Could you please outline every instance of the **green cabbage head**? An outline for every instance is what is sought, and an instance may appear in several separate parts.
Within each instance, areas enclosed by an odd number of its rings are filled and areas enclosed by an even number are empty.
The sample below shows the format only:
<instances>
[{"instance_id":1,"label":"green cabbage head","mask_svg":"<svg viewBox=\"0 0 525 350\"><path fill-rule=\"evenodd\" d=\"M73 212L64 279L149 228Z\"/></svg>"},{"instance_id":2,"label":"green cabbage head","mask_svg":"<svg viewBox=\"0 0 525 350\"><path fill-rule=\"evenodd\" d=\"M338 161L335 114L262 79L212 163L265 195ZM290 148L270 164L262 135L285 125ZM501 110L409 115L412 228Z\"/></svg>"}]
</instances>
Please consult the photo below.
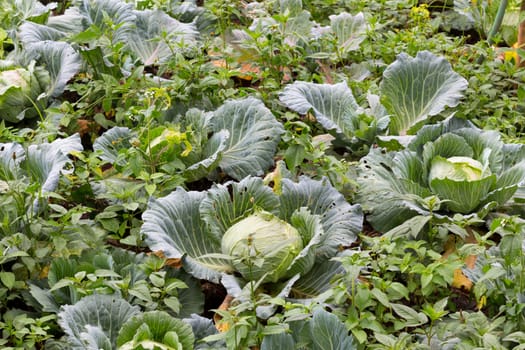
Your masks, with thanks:
<instances>
[{"instance_id":1,"label":"green cabbage head","mask_svg":"<svg viewBox=\"0 0 525 350\"><path fill-rule=\"evenodd\" d=\"M32 118L38 116L38 109L45 108L46 101L39 97L45 90L50 82L50 78L48 72L41 67L35 67L34 61L26 68L19 67L12 62L8 61L0 61L0 119L15 123L27 118Z\"/></svg>"},{"instance_id":2,"label":"green cabbage head","mask_svg":"<svg viewBox=\"0 0 525 350\"><path fill-rule=\"evenodd\" d=\"M436 156L432 161L429 177L430 182L434 179L448 179L458 181L472 181L479 180L486 175L490 175L490 170L484 173L483 170L483 165L478 161L469 157L460 156L456 156L448 158L444 158L440 156Z\"/></svg>"},{"instance_id":3,"label":"green cabbage head","mask_svg":"<svg viewBox=\"0 0 525 350\"><path fill-rule=\"evenodd\" d=\"M232 266L247 280L258 280L265 276L264 281L275 282L286 276L287 269L295 258L303 248L302 238L297 229L270 213L260 211L243 219L232 226L227 230L222 238L221 246L223 254L233 257Z\"/></svg>"}]
</instances>

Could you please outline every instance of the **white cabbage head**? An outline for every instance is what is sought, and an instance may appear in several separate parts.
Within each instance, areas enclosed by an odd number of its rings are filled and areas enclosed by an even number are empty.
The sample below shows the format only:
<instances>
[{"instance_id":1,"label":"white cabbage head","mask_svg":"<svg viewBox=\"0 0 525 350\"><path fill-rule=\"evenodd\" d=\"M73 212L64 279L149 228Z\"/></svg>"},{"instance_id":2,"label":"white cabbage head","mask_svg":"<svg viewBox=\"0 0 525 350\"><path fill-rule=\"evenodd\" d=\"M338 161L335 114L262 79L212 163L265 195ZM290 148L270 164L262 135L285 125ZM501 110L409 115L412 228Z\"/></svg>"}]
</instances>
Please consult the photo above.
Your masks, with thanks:
<instances>
[{"instance_id":1,"label":"white cabbage head","mask_svg":"<svg viewBox=\"0 0 525 350\"><path fill-rule=\"evenodd\" d=\"M265 281L274 282L286 276L287 269L303 248L302 237L294 227L270 213L261 211L243 219L230 227L225 233L222 239L221 246L223 253L232 257L232 265L246 280L258 280L263 277Z\"/></svg>"},{"instance_id":2,"label":"white cabbage head","mask_svg":"<svg viewBox=\"0 0 525 350\"><path fill-rule=\"evenodd\" d=\"M489 168L485 172L483 165L478 161L470 157L458 156L447 158L436 156L432 161L429 177L430 181L436 178L439 179L445 179L445 178L456 181L472 181L479 180L491 174L490 173Z\"/></svg>"}]
</instances>

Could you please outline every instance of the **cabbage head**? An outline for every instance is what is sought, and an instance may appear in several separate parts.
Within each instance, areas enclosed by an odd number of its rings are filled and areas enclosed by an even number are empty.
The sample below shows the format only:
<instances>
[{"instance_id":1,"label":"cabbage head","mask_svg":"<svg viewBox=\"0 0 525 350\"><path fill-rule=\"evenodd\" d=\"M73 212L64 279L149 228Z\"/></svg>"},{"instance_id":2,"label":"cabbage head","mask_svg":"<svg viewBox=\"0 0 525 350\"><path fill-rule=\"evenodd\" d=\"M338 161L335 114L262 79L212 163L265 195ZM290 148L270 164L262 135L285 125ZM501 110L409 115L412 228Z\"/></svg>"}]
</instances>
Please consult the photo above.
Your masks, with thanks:
<instances>
[{"instance_id":1,"label":"cabbage head","mask_svg":"<svg viewBox=\"0 0 525 350\"><path fill-rule=\"evenodd\" d=\"M184 269L197 278L219 283L231 277L245 283L252 281L271 287L276 282L294 287L298 294L314 295L328 286L330 277L335 273L337 264L331 260L340 252L341 248L354 242L362 226L362 214L359 206L349 204L342 195L325 180L317 181L302 176L298 182L283 178L278 189L266 186L261 178L247 177L238 182L233 181L215 185L207 191L187 191L180 187L166 197L151 200L143 216L141 232L152 251L162 251L166 257L182 259Z\"/></svg>"},{"instance_id":2,"label":"cabbage head","mask_svg":"<svg viewBox=\"0 0 525 350\"><path fill-rule=\"evenodd\" d=\"M284 276L288 267L303 248L302 238L298 230L289 224L270 213L264 212L258 212L241 220L229 228L222 237L221 246L223 253L233 258L232 263L233 267L247 280L258 280L264 277L266 281L276 282Z\"/></svg>"},{"instance_id":3,"label":"cabbage head","mask_svg":"<svg viewBox=\"0 0 525 350\"><path fill-rule=\"evenodd\" d=\"M525 179L525 145L505 144L500 140L500 135L494 131L483 131L464 120L450 118L438 124L425 126L410 140L405 149L398 151L388 151L380 148L374 149L360 161L358 182L359 186L358 200L367 214L367 219L377 231L385 232L403 223L407 220L417 215L427 216L431 214L449 218L456 214L471 215L495 210L509 202Z\"/></svg>"},{"instance_id":4,"label":"cabbage head","mask_svg":"<svg viewBox=\"0 0 525 350\"><path fill-rule=\"evenodd\" d=\"M0 119L15 123L25 119L36 117L39 109L45 108L46 101L38 97L46 90L50 80L49 73L41 67L36 67L34 61L26 68L19 67L12 62L8 61L0 61Z\"/></svg>"}]
</instances>

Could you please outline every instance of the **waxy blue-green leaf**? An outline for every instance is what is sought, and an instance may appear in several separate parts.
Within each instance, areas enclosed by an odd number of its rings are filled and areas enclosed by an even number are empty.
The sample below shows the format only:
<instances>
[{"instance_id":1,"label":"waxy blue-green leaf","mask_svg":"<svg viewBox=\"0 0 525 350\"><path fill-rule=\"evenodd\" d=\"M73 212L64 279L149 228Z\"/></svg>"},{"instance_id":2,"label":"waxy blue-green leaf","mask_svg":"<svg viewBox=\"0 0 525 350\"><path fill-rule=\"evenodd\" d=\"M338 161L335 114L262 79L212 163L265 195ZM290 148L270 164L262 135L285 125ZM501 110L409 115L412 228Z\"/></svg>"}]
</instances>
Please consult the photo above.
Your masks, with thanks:
<instances>
[{"instance_id":1,"label":"waxy blue-green leaf","mask_svg":"<svg viewBox=\"0 0 525 350\"><path fill-rule=\"evenodd\" d=\"M55 190L61 174L73 172L71 168L67 168L72 163L68 156L72 152L79 152L83 150L79 134L75 134L65 139L57 139L50 143L45 143L37 145L30 145L27 150L26 156L24 160L24 166L28 171L32 178L40 184L42 192L51 192Z\"/></svg>"},{"instance_id":2,"label":"waxy blue-green leaf","mask_svg":"<svg viewBox=\"0 0 525 350\"><path fill-rule=\"evenodd\" d=\"M327 130L335 130L337 133L352 137L355 130L359 129L359 107L350 89L345 82L334 84L318 84L299 81L285 87L284 91L279 94L279 99L284 105L300 114L305 115L311 111L314 115L319 123Z\"/></svg>"},{"instance_id":3,"label":"waxy blue-green leaf","mask_svg":"<svg viewBox=\"0 0 525 350\"><path fill-rule=\"evenodd\" d=\"M310 331L312 342L310 349L315 350L351 350L356 349L352 337L342 321L334 314L327 311L320 307L314 310L312 319L309 324Z\"/></svg>"},{"instance_id":4,"label":"waxy blue-green leaf","mask_svg":"<svg viewBox=\"0 0 525 350\"><path fill-rule=\"evenodd\" d=\"M129 32L126 45L133 53L145 66L156 64L163 63L172 58L175 52L184 50L189 46L194 46L196 43L197 32L194 24L180 22L161 11L144 10L146 11L135 11L133 12L136 17L135 24L135 28Z\"/></svg>"},{"instance_id":5,"label":"waxy blue-green leaf","mask_svg":"<svg viewBox=\"0 0 525 350\"><path fill-rule=\"evenodd\" d=\"M211 128L213 132L228 131L229 135L226 146L219 164L221 169L234 179L239 180L250 175L262 175L274 162L273 158L281 135L284 131L283 127L276 119L270 110L259 100L253 97L249 97L244 99L227 101L218 109L214 112L211 121Z\"/></svg>"},{"instance_id":6,"label":"waxy blue-green leaf","mask_svg":"<svg viewBox=\"0 0 525 350\"><path fill-rule=\"evenodd\" d=\"M126 43L129 35L135 25L135 15L133 12L133 5L119 0L78 0L78 10L82 17L83 28L87 29L91 26L95 26L103 32L105 31L112 32L112 36L111 40L113 44L120 42Z\"/></svg>"},{"instance_id":7,"label":"waxy blue-green leaf","mask_svg":"<svg viewBox=\"0 0 525 350\"><path fill-rule=\"evenodd\" d=\"M381 95L383 104L391 115L390 134L404 135L414 127L429 118L442 112L446 106L455 107L463 96L464 91L468 85L467 81L453 70L450 64L445 58L436 56L428 51L420 51L414 58L402 53L397 58L383 73L383 79L380 85Z\"/></svg>"},{"instance_id":8,"label":"waxy blue-green leaf","mask_svg":"<svg viewBox=\"0 0 525 350\"><path fill-rule=\"evenodd\" d=\"M366 21L362 12L359 13L354 16L345 12L343 12L337 15L333 15L329 16L331 28L337 38L338 48L344 54L359 49L360 45L366 37L367 25Z\"/></svg>"},{"instance_id":9,"label":"waxy blue-green leaf","mask_svg":"<svg viewBox=\"0 0 525 350\"><path fill-rule=\"evenodd\" d=\"M211 235L206 223L201 217L199 208L206 193L192 191L188 192L181 188L179 188L168 196L158 199L152 198L142 217L144 221L140 231L146 238L146 242L152 251L162 251L167 258L183 258L189 272L197 278L206 279L218 283L220 279L220 273L233 271L228 261L214 254L219 253L221 249L220 237Z\"/></svg>"},{"instance_id":10,"label":"waxy blue-green leaf","mask_svg":"<svg viewBox=\"0 0 525 350\"><path fill-rule=\"evenodd\" d=\"M5 181L20 178L19 163L24 159L25 155L25 151L23 147L17 143L2 143L0 146L0 179Z\"/></svg>"},{"instance_id":11,"label":"waxy blue-green leaf","mask_svg":"<svg viewBox=\"0 0 525 350\"><path fill-rule=\"evenodd\" d=\"M74 77L80 70L81 64L81 60L80 56L69 43L47 40L45 41L37 42L26 45L27 54L33 57L42 66L49 72L50 81L46 88L46 95L52 97L57 97L62 94L68 81Z\"/></svg>"},{"instance_id":12,"label":"waxy blue-green leaf","mask_svg":"<svg viewBox=\"0 0 525 350\"><path fill-rule=\"evenodd\" d=\"M71 349L78 350L97 350L100 348L92 346L95 344L107 344L107 339L112 347L104 350L116 349L116 342L118 333L125 322L140 312L138 306L131 306L127 301L116 295L101 295L95 294L85 297L75 304L63 306L58 314L58 323L65 333ZM87 345L86 340L90 342Z\"/></svg>"},{"instance_id":13,"label":"waxy blue-green leaf","mask_svg":"<svg viewBox=\"0 0 525 350\"><path fill-rule=\"evenodd\" d=\"M313 180L303 176L295 183L287 179L283 179L282 184L282 195L280 196L281 216L285 221L290 221L298 208L304 207L308 208L313 215L319 215L321 224L325 232L320 239L321 243L317 249L318 255L326 257L335 255L338 250L342 246L347 246L353 243L361 229L362 221L362 213L359 205L351 205L344 199L343 195L330 185L326 179L319 181Z\"/></svg>"},{"instance_id":14,"label":"waxy blue-green leaf","mask_svg":"<svg viewBox=\"0 0 525 350\"><path fill-rule=\"evenodd\" d=\"M118 157L120 151L124 149L129 149L131 146L130 140L137 134L127 127L114 127L105 132L94 141L92 150L100 152L100 158L106 162L119 165L125 165L125 160Z\"/></svg>"}]
</instances>

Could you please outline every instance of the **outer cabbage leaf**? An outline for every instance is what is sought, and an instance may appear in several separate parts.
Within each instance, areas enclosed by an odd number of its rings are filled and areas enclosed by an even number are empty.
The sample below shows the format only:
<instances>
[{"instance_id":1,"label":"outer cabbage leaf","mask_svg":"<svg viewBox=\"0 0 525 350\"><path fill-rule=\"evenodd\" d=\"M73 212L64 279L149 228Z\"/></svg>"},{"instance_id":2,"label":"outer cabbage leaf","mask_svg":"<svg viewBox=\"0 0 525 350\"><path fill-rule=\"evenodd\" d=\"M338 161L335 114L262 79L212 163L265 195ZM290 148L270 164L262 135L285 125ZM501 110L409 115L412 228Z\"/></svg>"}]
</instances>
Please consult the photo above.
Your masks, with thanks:
<instances>
[{"instance_id":1,"label":"outer cabbage leaf","mask_svg":"<svg viewBox=\"0 0 525 350\"><path fill-rule=\"evenodd\" d=\"M68 81L79 72L81 65L81 60L80 56L73 48L70 44L63 42L59 42L46 40L33 43L25 47L27 54L31 56L49 72L50 81L46 89L46 95L53 97L57 97L62 94Z\"/></svg>"},{"instance_id":2,"label":"outer cabbage leaf","mask_svg":"<svg viewBox=\"0 0 525 350\"><path fill-rule=\"evenodd\" d=\"M131 350L136 349L140 346L146 349L151 349L156 348L169 350L169 349L192 350L195 339L193 334L192 327L181 320L172 317L166 312L156 310L139 314L130 319L122 326L117 339L117 345L120 350Z\"/></svg>"},{"instance_id":3,"label":"outer cabbage leaf","mask_svg":"<svg viewBox=\"0 0 525 350\"><path fill-rule=\"evenodd\" d=\"M220 163L221 169L233 178L239 180L250 175L262 175L273 163L273 159L277 145L284 130L282 126L275 118L269 109L259 100L250 97L240 100L228 101L212 114L211 126L212 132L219 132L226 129L229 133L229 138Z\"/></svg>"},{"instance_id":4,"label":"outer cabbage leaf","mask_svg":"<svg viewBox=\"0 0 525 350\"><path fill-rule=\"evenodd\" d=\"M79 134L75 134L65 139L58 139L49 144L29 145L26 157L24 161L25 165L34 180L41 184L42 192L53 192L58 184L60 174L66 173L72 171L65 168L71 161L68 157L69 153L75 151L79 152L83 150Z\"/></svg>"},{"instance_id":5,"label":"outer cabbage leaf","mask_svg":"<svg viewBox=\"0 0 525 350\"><path fill-rule=\"evenodd\" d=\"M127 41L129 34L135 25L135 15L133 12L133 5L119 0L78 0L78 5L79 13L83 16L82 20L83 28L86 29L93 25L95 25L103 31L113 31L113 35L112 42L114 43ZM111 20L116 29L110 28L106 18L112 19Z\"/></svg>"},{"instance_id":6,"label":"outer cabbage leaf","mask_svg":"<svg viewBox=\"0 0 525 350\"><path fill-rule=\"evenodd\" d=\"M292 349L296 349L296 343L292 335L288 333L283 332L283 333L272 334L270 335L266 335L263 339L261 346L261 350L269 350Z\"/></svg>"},{"instance_id":7,"label":"outer cabbage leaf","mask_svg":"<svg viewBox=\"0 0 525 350\"><path fill-rule=\"evenodd\" d=\"M344 273L344 270L342 266L338 261L329 260L316 263L307 273L302 274L300 279L293 285L291 292L291 297L294 299L305 299L314 298L332 287L330 283L335 274Z\"/></svg>"},{"instance_id":8,"label":"outer cabbage leaf","mask_svg":"<svg viewBox=\"0 0 525 350\"><path fill-rule=\"evenodd\" d=\"M167 258L181 258L185 255L184 262L187 271L198 278L205 279L218 283L220 279L220 272L231 272L232 270L227 260L217 256L221 251L221 245L220 238L216 237L210 233L205 221L201 218L199 208L206 194L194 191L188 192L181 188L179 188L168 196L158 199L151 199L147 209L142 216L144 223L141 228L141 234L145 235L146 242L153 251L162 251Z\"/></svg>"},{"instance_id":9,"label":"outer cabbage leaf","mask_svg":"<svg viewBox=\"0 0 525 350\"><path fill-rule=\"evenodd\" d=\"M313 316L309 325L312 342L311 350L348 350L357 349L353 342L353 337L347 333L348 331L343 323L338 319L336 315L327 311L322 308L318 308L313 312Z\"/></svg>"},{"instance_id":10,"label":"outer cabbage leaf","mask_svg":"<svg viewBox=\"0 0 525 350\"><path fill-rule=\"evenodd\" d=\"M66 33L57 29L50 27L46 25L39 24L32 22L25 22L20 26L19 31L19 37L24 46L26 46L44 41L57 41L65 37Z\"/></svg>"},{"instance_id":11,"label":"outer cabbage leaf","mask_svg":"<svg viewBox=\"0 0 525 350\"><path fill-rule=\"evenodd\" d=\"M0 179L5 181L12 180L16 179L20 177L20 170L19 163L24 159L25 155L25 150L20 144L16 143L4 143L0 145Z\"/></svg>"},{"instance_id":12,"label":"outer cabbage leaf","mask_svg":"<svg viewBox=\"0 0 525 350\"><path fill-rule=\"evenodd\" d=\"M92 345L94 341L96 344L105 343L105 339L109 339L111 345L111 349L115 349L118 333L125 322L140 312L138 306L131 306L126 300L114 295L98 295L96 294L85 297L75 304L63 306L58 314L58 322L66 334L67 339L72 349L85 350L99 350Z\"/></svg>"},{"instance_id":13,"label":"outer cabbage leaf","mask_svg":"<svg viewBox=\"0 0 525 350\"><path fill-rule=\"evenodd\" d=\"M334 85L328 84L318 84L299 81L285 87L284 91L280 93L279 97L281 102L289 108L299 113L304 115L312 111L319 123L328 130L334 130L338 133L351 137L356 130L359 129L359 121L358 116L360 108L347 84L343 82Z\"/></svg>"},{"instance_id":14,"label":"outer cabbage leaf","mask_svg":"<svg viewBox=\"0 0 525 350\"><path fill-rule=\"evenodd\" d=\"M335 34L337 39L339 49L345 54L351 51L358 50L361 44L366 37L367 25L363 13L359 13L354 16L348 13L344 12L337 15L333 15L329 16L332 30Z\"/></svg>"},{"instance_id":15,"label":"outer cabbage leaf","mask_svg":"<svg viewBox=\"0 0 525 350\"><path fill-rule=\"evenodd\" d=\"M367 221L378 231L385 232L402 223L416 215L428 215L429 211L418 204L417 200L433 195L429 189L421 185L425 170L417 154L409 151L402 151L398 153L383 154L380 149L372 149L368 155L361 160L358 179L359 189L356 200L363 205L363 209L367 214ZM397 170L397 164L407 170ZM397 175L404 175L403 178Z\"/></svg>"},{"instance_id":16,"label":"outer cabbage leaf","mask_svg":"<svg viewBox=\"0 0 525 350\"><path fill-rule=\"evenodd\" d=\"M79 8L75 6L67 8L62 15L51 16L47 22L47 26L51 28L59 31L69 35L76 34L80 32L84 29L83 24L83 20L84 16L80 13Z\"/></svg>"},{"instance_id":17,"label":"outer cabbage leaf","mask_svg":"<svg viewBox=\"0 0 525 350\"><path fill-rule=\"evenodd\" d=\"M390 133L403 135L431 116L437 115L444 110L446 106L455 107L458 103L468 85L467 81L458 74L454 72L446 59L434 55L427 51L421 51L413 58L405 54L400 54L395 61L383 72L383 79L380 85L383 104L391 114Z\"/></svg>"},{"instance_id":18,"label":"outer cabbage leaf","mask_svg":"<svg viewBox=\"0 0 525 350\"><path fill-rule=\"evenodd\" d=\"M93 146L94 151L101 151L100 158L109 163L114 163L120 165L124 165L125 160L119 160L118 157L119 151L123 149L129 149L131 146L130 140L136 134L126 127L114 127L105 132L94 141Z\"/></svg>"},{"instance_id":19,"label":"outer cabbage leaf","mask_svg":"<svg viewBox=\"0 0 525 350\"><path fill-rule=\"evenodd\" d=\"M191 325L195 339L195 350L225 350L226 348L224 341L220 340L213 341L208 341L205 343L198 341L208 336L214 335L218 333L218 331L213 322L213 321L208 318L203 317L196 314L192 314L190 318L185 318L184 322Z\"/></svg>"},{"instance_id":20,"label":"outer cabbage leaf","mask_svg":"<svg viewBox=\"0 0 525 350\"><path fill-rule=\"evenodd\" d=\"M174 52L178 50L183 49L189 45L195 45L197 33L194 24L188 24L180 22L161 11L155 11L148 10L144 11L133 11L136 17L135 28L129 33L127 44L129 48L145 65L149 65L163 63L172 57ZM164 35L166 39L163 39Z\"/></svg>"},{"instance_id":21,"label":"outer cabbage leaf","mask_svg":"<svg viewBox=\"0 0 525 350\"><path fill-rule=\"evenodd\" d=\"M189 182L198 180L210 175L219 165L221 161L223 152L226 148L229 137L229 132L226 130L221 130L213 135L205 144L203 152L201 154L202 159L188 166L183 173L184 178ZM187 162L186 159L183 160Z\"/></svg>"},{"instance_id":22,"label":"outer cabbage leaf","mask_svg":"<svg viewBox=\"0 0 525 350\"><path fill-rule=\"evenodd\" d=\"M353 243L356 239L362 227L362 214L360 205L350 205L338 191L329 184L328 180L318 181L302 176L297 184L287 179L283 179L282 184L282 193L280 197L280 215L283 220L290 222L292 216L299 208L304 207L308 208L311 214L320 216L320 222L325 233L320 239L320 243L317 249L317 253L320 258L333 257L341 246L347 246Z\"/></svg>"}]
</instances>

